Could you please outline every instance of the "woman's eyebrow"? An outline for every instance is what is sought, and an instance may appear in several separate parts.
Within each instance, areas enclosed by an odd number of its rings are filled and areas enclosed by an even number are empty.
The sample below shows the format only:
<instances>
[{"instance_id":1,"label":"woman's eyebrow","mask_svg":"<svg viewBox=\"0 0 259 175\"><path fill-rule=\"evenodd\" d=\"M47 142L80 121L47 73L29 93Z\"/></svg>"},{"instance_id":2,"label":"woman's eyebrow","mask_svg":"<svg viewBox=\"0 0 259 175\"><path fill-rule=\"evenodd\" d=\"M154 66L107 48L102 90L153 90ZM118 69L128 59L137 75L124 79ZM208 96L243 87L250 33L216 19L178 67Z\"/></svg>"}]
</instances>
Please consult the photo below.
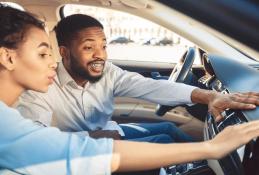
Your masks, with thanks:
<instances>
[{"instance_id":1,"label":"woman's eyebrow","mask_svg":"<svg viewBox=\"0 0 259 175\"><path fill-rule=\"evenodd\" d=\"M38 48L44 46L48 48L52 47L48 44L49 43L43 42L39 44Z\"/></svg>"}]
</instances>

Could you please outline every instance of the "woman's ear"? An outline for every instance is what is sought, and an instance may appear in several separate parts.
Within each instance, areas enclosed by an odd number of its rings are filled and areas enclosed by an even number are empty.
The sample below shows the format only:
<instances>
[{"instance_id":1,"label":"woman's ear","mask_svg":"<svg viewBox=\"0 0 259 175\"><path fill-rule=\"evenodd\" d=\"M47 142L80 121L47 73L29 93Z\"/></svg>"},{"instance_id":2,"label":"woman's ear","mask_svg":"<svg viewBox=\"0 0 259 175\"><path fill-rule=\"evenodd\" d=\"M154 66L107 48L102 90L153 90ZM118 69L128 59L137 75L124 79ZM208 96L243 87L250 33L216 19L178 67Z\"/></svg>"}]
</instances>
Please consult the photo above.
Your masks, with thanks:
<instances>
[{"instance_id":1,"label":"woman's ear","mask_svg":"<svg viewBox=\"0 0 259 175\"><path fill-rule=\"evenodd\" d=\"M8 49L4 47L0 47L0 62L1 66L10 71L14 70L15 66L15 51L14 51L10 49Z\"/></svg>"}]
</instances>

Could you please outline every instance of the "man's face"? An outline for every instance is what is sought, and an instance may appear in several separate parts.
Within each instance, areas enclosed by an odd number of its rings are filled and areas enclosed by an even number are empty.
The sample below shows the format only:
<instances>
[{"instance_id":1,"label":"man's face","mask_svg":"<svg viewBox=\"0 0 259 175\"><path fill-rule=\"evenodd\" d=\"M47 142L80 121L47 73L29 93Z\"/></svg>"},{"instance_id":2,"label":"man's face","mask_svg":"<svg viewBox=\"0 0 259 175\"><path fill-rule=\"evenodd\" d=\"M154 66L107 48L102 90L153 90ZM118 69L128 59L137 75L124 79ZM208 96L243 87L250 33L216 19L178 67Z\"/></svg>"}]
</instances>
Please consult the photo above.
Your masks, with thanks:
<instances>
[{"instance_id":1,"label":"man's face","mask_svg":"<svg viewBox=\"0 0 259 175\"><path fill-rule=\"evenodd\" d=\"M102 76L105 63L107 57L106 48L106 38L102 28L98 27L92 27L81 30L77 33L70 44L68 58L68 65L73 78L76 80L77 79L82 79L87 80L91 82L95 82L99 80Z\"/></svg>"}]
</instances>

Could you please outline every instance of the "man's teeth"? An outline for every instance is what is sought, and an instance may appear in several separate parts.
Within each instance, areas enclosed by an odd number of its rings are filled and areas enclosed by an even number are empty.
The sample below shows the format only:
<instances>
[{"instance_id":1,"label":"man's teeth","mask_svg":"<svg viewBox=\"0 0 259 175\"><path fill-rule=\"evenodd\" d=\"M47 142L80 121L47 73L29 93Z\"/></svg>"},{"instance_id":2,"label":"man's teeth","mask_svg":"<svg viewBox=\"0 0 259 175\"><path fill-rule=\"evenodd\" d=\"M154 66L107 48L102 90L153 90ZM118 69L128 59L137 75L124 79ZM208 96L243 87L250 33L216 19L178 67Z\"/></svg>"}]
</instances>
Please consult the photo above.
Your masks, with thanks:
<instances>
[{"instance_id":1,"label":"man's teeth","mask_svg":"<svg viewBox=\"0 0 259 175\"><path fill-rule=\"evenodd\" d=\"M93 69L102 69L104 65L105 64L101 63L95 62L96 63L92 63L91 66Z\"/></svg>"},{"instance_id":2,"label":"man's teeth","mask_svg":"<svg viewBox=\"0 0 259 175\"><path fill-rule=\"evenodd\" d=\"M97 68L103 67L103 64L101 63L92 63L92 65L91 63L92 67Z\"/></svg>"}]
</instances>

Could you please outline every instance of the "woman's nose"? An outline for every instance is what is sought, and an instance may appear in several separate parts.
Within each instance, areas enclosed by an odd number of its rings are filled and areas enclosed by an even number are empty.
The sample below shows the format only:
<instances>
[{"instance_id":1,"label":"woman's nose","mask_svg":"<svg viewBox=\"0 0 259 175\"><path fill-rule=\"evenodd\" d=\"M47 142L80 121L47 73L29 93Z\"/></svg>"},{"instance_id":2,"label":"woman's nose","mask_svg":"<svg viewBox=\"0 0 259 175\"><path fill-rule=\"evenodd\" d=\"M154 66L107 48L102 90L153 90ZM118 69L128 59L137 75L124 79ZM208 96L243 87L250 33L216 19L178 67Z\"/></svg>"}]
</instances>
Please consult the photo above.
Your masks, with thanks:
<instances>
[{"instance_id":1,"label":"woman's nose","mask_svg":"<svg viewBox=\"0 0 259 175\"><path fill-rule=\"evenodd\" d=\"M53 62L50 64L49 63L49 68L56 69L57 67L57 62L55 61Z\"/></svg>"},{"instance_id":2,"label":"woman's nose","mask_svg":"<svg viewBox=\"0 0 259 175\"><path fill-rule=\"evenodd\" d=\"M50 56L51 61L50 62L48 67L54 69L58 68L57 67L57 60L52 56Z\"/></svg>"}]
</instances>

